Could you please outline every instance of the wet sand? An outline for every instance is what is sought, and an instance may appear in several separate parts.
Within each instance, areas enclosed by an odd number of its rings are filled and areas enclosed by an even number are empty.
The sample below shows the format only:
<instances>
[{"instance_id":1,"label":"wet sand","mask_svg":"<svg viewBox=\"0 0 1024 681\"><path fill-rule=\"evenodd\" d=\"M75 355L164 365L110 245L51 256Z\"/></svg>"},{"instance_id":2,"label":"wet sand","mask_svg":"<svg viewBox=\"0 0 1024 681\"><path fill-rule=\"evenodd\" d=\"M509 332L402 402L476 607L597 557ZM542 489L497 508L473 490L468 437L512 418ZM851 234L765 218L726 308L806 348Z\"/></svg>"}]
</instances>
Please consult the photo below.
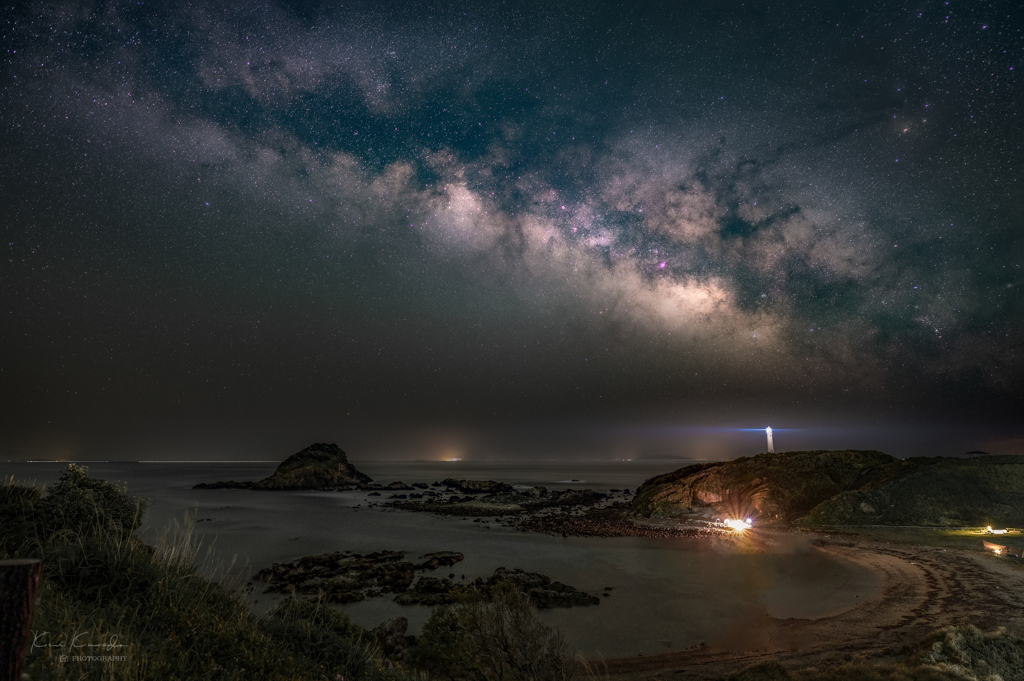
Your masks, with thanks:
<instances>
[{"instance_id":1,"label":"wet sand","mask_svg":"<svg viewBox=\"0 0 1024 681\"><path fill-rule=\"evenodd\" d=\"M859 565L877 575L880 589L852 605L822 617L779 616L782 612L751 612L741 628L703 646L655 655L633 656L598 662L596 669L607 672L609 680L669 678L676 679L716 679L763 660L774 659L796 668L816 666L824 662L848 660L855 656L878 659L900 659L930 633L944 626L972 624L987 631L1001 626L1019 634L1024 631L1024 566L1012 560L980 552L881 542L854 536L818 535L812 541L816 549L834 558Z\"/></svg>"}]
</instances>

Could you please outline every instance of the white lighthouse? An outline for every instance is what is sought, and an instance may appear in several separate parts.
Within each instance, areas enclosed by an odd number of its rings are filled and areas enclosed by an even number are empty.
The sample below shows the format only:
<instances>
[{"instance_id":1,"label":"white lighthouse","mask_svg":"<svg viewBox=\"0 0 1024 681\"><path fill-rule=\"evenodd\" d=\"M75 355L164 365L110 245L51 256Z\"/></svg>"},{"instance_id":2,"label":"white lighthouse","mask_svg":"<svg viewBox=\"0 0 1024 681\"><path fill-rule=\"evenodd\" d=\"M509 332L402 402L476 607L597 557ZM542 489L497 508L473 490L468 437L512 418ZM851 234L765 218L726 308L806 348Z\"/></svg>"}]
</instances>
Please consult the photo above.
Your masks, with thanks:
<instances>
[{"instance_id":1,"label":"white lighthouse","mask_svg":"<svg viewBox=\"0 0 1024 681\"><path fill-rule=\"evenodd\" d=\"M767 453L774 453L773 439L772 434L772 430L769 426L767 429L766 427L767 441Z\"/></svg>"}]
</instances>

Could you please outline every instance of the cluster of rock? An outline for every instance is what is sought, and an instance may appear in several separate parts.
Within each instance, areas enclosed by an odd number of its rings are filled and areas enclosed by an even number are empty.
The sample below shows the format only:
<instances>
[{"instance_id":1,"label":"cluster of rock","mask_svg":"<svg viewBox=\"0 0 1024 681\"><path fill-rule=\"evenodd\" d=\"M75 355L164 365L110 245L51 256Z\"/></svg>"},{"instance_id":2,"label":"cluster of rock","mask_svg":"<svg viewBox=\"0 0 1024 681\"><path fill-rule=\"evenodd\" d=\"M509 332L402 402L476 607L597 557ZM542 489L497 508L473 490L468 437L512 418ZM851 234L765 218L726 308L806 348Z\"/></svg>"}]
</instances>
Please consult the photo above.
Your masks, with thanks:
<instances>
[{"instance_id":1,"label":"cluster of rock","mask_svg":"<svg viewBox=\"0 0 1024 681\"><path fill-rule=\"evenodd\" d=\"M395 593L394 601L401 605L442 605L454 602L453 593L460 589L476 590L486 597L501 583L511 582L528 594L534 604L541 609L599 604L598 598L540 574L514 569L498 568L488 580L479 578L470 583L455 584L453 574L441 578L422 575L417 579L416 573L454 565L465 558L462 553L443 551L425 554L419 564L403 560L405 552L382 551L365 555L350 553L331 553L304 557L292 563L276 564L255 574L251 580L269 584L263 593L288 593L314 597L330 602L344 604Z\"/></svg>"},{"instance_id":2,"label":"cluster of rock","mask_svg":"<svg viewBox=\"0 0 1024 681\"><path fill-rule=\"evenodd\" d=\"M528 572L518 568L510 570L499 566L488 580L478 578L472 583L472 587L489 597L491 590L510 582L526 593L534 605L539 609L549 609L557 607L568 607L598 605L601 601L597 597L557 581L553 581L548 577L540 573Z\"/></svg>"},{"instance_id":3,"label":"cluster of rock","mask_svg":"<svg viewBox=\"0 0 1024 681\"><path fill-rule=\"evenodd\" d=\"M638 522L629 504L625 502L615 502L611 506L593 510L583 514L568 512L546 515L533 514L522 517L514 523L514 527L523 531L542 533L565 537L632 537L671 538L692 537L723 534L721 530L708 527L659 526L644 522Z\"/></svg>"},{"instance_id":4,"label":"cluster of rock","mask_svg":"<svg viewBox=\"0 0 1024 681\"><path fill-rule=\"evenodd\" d=\"M443 497L437 493L426 492L424 496L433 497L422 501L415 501L413 495L390 501L387 505L404 510L423 512L452 516L501 516L535 512L545 509L577 507L591 507L609 499L609 495L588 489L580 490L549 491L543 487L534 487L519 491L509 485L492 481L474 481L466 480L456 481L449 479L431 486L440 486L462 493Z\"/></svg>"},{"instance_id":5,"label":"cluster of rock","mask_svg":"<svg viewBox=\"0 0 1024 681\"><path fill-rule=\"evenodd\" d=\"M269 583L264 592L293 593L321 597L328 602L349 603L390 593L402 593L409 589L415 579L416 571L433 570L443 566L451 566L465 558L461 553L446 551L425 554L420 564L403 560L405 552L382 551L365 555L350 553L330 553L304 557L292 563L276 564L255 574L252 580Z\"/></svg>"},{"instance_id":6,"label":"cluster of rock","mask_svg":"<svg viewBox=\"0 0 1024 681\"><path fill-rule=\"evenodd\" d=\"M455 489L465 494L508 494L515 493L515 488L510 485L489 480L485 481L471 480L457 480L452 478L448 478L438 483L434 483L435 486L443 486L450 489ZM543 488L533 488L542 490L547 491Z\"/></svg>"},{"instance_id":7,"label":"cluster of rock","mask_svg":"<svg viewBox=\"0 0 1024 681\"><path fill-rule=\"evenodd\" d=\"M316 443L289 457L279 465L272 475L259 481L238 482L232 481L196 484L193 489L239 489L262 490L326 490L349 489L351 485L357 485L371 483L372 479L359 471L348 462L346 454L336 444Z\"/></svg>"}]
</instances>

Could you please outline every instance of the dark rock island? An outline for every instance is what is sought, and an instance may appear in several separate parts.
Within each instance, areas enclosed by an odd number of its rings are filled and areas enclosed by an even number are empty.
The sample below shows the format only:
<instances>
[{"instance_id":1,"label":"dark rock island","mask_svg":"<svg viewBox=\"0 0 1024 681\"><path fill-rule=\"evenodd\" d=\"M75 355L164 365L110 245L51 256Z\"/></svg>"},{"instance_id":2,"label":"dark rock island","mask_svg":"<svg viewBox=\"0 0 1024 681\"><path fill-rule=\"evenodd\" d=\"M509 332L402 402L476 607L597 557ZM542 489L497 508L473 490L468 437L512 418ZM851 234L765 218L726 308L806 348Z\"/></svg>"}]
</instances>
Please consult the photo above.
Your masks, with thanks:
<instances>
[{"instance_id":1,"label":"dark rock island","mask_svg":"<svg viewBox=\"0 0 1024 681\"><path fill-rule=\"evenodd\" d=\"M242 482L233 481L196 484L193 489L241 489L264 490L331 490L373 482L370 477L360 472L348 462L345 452L335 444L317 443L291 456L279 465L273 475L258 481Z\"/></svg>"},{"instance_id":2,"label":"dark rock island","mask_svg":"<svg viewBox=\"0 0 1024 681\"><path fill-rule=\"evenodd\" d=\"M806 525L909 525L934 527L1024 524L1024 456L991 456L973 459L925 457L900 460L880 452L848 450L771 453L729 461L691 465L649 480L640 487L631 505L638 516L652 518L690 515L707 518L752 516L762 522L795 523Z\"/></svg>"}]
</instances>

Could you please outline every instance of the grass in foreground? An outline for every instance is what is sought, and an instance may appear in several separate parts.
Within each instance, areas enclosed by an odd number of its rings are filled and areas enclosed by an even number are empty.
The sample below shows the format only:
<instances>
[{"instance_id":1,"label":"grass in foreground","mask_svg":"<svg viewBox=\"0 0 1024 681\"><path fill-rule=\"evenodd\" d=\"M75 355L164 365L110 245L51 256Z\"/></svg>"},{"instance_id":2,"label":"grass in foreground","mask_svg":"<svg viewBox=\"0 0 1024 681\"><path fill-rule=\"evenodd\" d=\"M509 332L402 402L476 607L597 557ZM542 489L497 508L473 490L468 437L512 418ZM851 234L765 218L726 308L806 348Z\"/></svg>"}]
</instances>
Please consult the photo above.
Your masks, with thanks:
<instances>
[{"instance_id":1,"label":"grass in foreground","mask_svg":"<svg viewBox=\"0 0 1024 681\"><path fill-rule=\"evenodd\" d=\"M150 547L134 536L147 505L121 487L88 477L87 469L71 464L50 492L5 481L0 489L0 557L43 558L45 572L24 672L32 679L98 679L113 681L200 679L238 679L384 681L431 678L452 681L568 681L581 666L572 661L560 636L540 623L526 595L510 584L497 588L488 600L471 590L458 595L458 603L435 610L418 643L400 662L384 659L376 636L351 621L345 614L320 603L288 599L265 617L256 617L235 593L203 578L193 568L197 550L189 520L170 538Z\"/></svg>"},{"instance_id":2,"label":"grass in foreground","mask_svg":"<svg viewBox=\"0 0 1024 681\"><path fill-rule=\"evenodd\" d=\"M34 640L26 657L25 671L31 679L102 679L112 681L146 679L304 679L399 681L410 676L381 658L374 637L339 612L307 602L287 601L264 618L254 616L236 595L199 576L192 566L196 550L189 530L152 548L134 537L146 502L130 497L124 489L87 476L86 469L71 465L45 497L38 489L5 482L0 488L0 516L5 530L0 535L0 557L42 557L46 572L33 625Z\"/></svg>"}]
</instances>

